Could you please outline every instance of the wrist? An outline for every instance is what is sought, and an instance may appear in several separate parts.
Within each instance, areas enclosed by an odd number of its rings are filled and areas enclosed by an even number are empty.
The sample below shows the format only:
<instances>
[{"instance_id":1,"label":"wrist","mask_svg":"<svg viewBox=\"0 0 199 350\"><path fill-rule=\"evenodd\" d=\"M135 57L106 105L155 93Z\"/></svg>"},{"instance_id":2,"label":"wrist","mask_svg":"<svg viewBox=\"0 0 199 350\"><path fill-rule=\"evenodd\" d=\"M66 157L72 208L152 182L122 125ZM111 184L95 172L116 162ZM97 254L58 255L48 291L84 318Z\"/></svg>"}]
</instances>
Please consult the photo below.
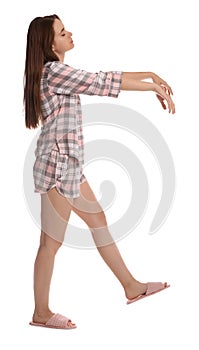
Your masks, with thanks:
<instances>
[{"instance_id":1,"label":"wrist","mask_svg":"<svg viewBox=\"0 0 199 350\"><path fill-rule=\"evenodd\" d=\"M153 72L149 72L150 78L154 81L156 74Z\"/></svg>"},{"instance_id":2,"label":"wrist","mask_svg":"<svg viewBox=\"0 0 199 350\"><path fill-rule=\"evenodd\" d=\"M152 91L157 93L158 91L158 85L153 81L151 84L151 89Z\"/></svg>"}]
</instances>

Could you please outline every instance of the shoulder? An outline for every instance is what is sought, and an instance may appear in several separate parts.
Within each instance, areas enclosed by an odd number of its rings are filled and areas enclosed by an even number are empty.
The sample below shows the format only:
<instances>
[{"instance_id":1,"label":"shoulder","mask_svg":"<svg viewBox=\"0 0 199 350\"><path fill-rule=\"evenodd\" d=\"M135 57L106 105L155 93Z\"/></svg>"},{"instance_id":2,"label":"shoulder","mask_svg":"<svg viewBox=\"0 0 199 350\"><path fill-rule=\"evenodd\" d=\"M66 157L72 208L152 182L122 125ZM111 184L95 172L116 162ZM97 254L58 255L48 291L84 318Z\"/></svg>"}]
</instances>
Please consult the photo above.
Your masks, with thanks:
<instances>
[{"instance_id":1,"label":"shoulder","mask_svg":"<svg viewBox=\"0 0 199 350\"><path fill-rule=\"evenodd\" d=\"M60 61L52 61L54 62L49 62L45 63L44 68L48 68L50 70L54 71L62 69L62 70L65 69L66 69L70 66Z\"/></svg>"}]
</instances>

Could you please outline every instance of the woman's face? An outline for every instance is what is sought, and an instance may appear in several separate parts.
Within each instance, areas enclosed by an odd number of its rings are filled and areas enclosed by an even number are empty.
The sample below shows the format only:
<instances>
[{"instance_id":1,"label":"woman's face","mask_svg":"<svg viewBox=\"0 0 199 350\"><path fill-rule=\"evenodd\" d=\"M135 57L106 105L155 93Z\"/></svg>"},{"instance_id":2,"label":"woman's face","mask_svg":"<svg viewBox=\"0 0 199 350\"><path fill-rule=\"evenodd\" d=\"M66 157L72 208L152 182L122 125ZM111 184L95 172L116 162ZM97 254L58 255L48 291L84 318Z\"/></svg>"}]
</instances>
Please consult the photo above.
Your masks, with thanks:
<instances>
[{"instance_id":1,"label":"woman's face","mask_svg":"<svg viewBox=\"0 0 199 350\"><path fill-rule=\"evenodd\" d=\"M63 23L60 20L56 19L55 18L53 26L55 34L54 37L53 46L52 44L52 49L55 53L59 57L60 61L63 61L65 52L68 51L74 47L74 44L72 38L72 33L65 30Z\"/></svg>"}]
</instances>

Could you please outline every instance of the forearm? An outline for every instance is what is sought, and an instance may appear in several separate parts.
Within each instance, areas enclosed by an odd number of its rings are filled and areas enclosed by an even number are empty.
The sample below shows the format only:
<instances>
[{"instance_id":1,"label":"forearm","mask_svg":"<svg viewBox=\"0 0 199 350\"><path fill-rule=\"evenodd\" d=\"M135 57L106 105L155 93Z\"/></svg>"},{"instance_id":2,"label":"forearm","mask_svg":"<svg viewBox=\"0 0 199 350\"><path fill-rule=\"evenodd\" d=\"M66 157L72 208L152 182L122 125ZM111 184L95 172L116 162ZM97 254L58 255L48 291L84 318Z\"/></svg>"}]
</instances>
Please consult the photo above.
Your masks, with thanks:
<instances>
[{"instance_id":1,"label":"forearm","mask_svg":"<svg viewBox=\"0 0 199 350\"><path fill-rule=\"evenodd\" d=\"M150 76L148 75L153 73L147 73L143 72L138 73L128 72L123 72L122 77L121 90L138 91L154 91L154 83L152 82L146 82L141 80L141 79L145 79L153 76L152 75ZM139 79L138 77L139 75Z\"/></svg>"},{"instance_id":2,"label":"forearm","mask_svg":"<svg viewBox=\"0 0 199 350\"><path fill-rule=\"evenodd\" d=\"M125 74L128 78L138 80L152 79L153 80L154 73L152 72L125 72Z\"/></svg>"}]
</instances>

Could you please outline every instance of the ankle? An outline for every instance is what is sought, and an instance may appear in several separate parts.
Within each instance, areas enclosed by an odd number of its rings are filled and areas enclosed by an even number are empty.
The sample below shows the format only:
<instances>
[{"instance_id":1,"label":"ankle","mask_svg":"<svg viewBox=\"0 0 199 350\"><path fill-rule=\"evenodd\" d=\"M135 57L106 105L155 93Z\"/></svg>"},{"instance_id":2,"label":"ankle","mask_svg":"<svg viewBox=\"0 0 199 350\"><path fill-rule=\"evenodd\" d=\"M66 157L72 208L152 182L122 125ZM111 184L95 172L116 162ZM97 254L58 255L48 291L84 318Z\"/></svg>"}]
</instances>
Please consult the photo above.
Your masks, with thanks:
<instances>
[{"instance_id":1,"label":"ankle","mask_svg":"<svg viewBox=\"0 0 199 350\"><path fill-rule=\"evenodd\" d=\"M33 317L32 316L33 322L38 322L45 323L55 314L52 312L48 309L49 310L44 310L40 311L42 310L37 311L39 310L34 310Z\"/></svg>"},{"instance_id":2,"label":"ankle","mask_svg":"<svg viewBox=\"0 0 199 350\"><path fill-rule=\"evenodd\" d=\"M134 280L130 283L124 288L125 294L128 299L131 299L146 292L147 286L147 284L146 283L142 283L136 280Z\"/></svg>"},{"instance_id":3,"label":"ankle","mask_svg":"<svg viewBox=\"0 0 199 350\"><path fill-rule=\"evenodd\" d=\"M42 309L44 308L40 309L42 308L38 308L34 310L34 314L32 315L42 318L53 314L52 311L48 308Z\"/></svg>"},{"instance_id":4,"label":"ankle","mask_svg":"<svg viewBox=\"0 0 199 350\"><path fill-rule=\"evenodd\" d=\"M129 279L125 280L126 281L122 284L124 289L124 290L132 288L134 285L135 287L136 282L137 284L138 282L132 275Z\"/></svg>"}]
</instances>

